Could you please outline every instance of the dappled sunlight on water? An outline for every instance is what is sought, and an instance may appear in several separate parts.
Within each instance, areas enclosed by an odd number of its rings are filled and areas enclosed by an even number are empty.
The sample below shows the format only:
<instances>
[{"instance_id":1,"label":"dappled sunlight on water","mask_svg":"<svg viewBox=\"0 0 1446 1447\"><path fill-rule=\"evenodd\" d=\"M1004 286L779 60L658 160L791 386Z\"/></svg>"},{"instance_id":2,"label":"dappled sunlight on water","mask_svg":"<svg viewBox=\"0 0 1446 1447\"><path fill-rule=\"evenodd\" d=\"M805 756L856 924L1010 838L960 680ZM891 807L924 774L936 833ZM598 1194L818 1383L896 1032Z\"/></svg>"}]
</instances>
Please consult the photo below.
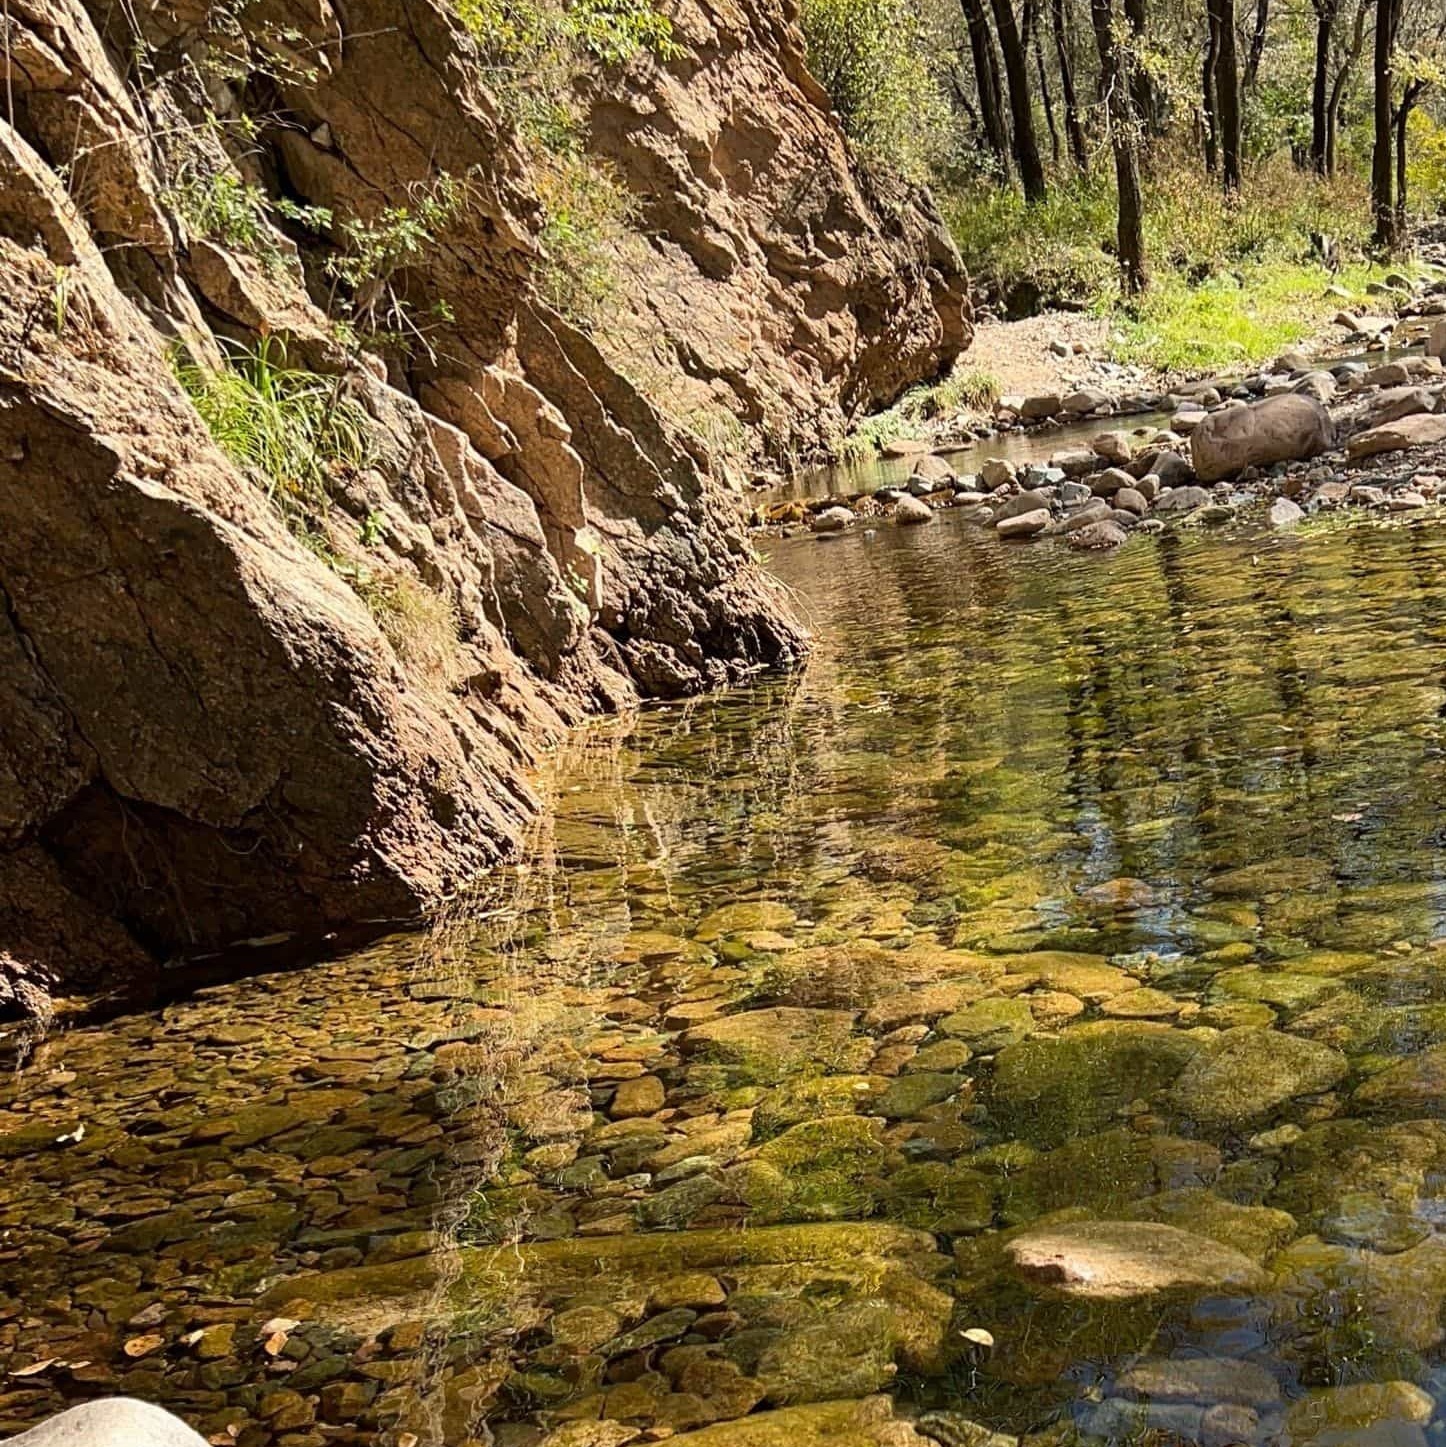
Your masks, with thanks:
<instances>
[{"instance_id":1,"label":"dappled sunlight on water","mask_svg":"<svg viewBox=\"0 0 1446 1447\"><path fill-rule=\"evenodd\" d=\"M20 1423L73 1398L118 1388L165 1401L227 1442L312 1447L334 1440L469 1440L592 1447L669 1434L701 1446L1076 1438L1439 1446L1446 1278L1446 882L1441 869L1446 534L1364 526L1284 537L1168 535L1088 558L1045 544L1017 552L948 517L926 528L773 544L772 565L808 608L819 646L808 672L596 731L555 771L555 805L528 864L434 931L314 972L229 985L155 1016L58 1038L5 1091L3 1423Z\"/></svg>"}]
</instances>

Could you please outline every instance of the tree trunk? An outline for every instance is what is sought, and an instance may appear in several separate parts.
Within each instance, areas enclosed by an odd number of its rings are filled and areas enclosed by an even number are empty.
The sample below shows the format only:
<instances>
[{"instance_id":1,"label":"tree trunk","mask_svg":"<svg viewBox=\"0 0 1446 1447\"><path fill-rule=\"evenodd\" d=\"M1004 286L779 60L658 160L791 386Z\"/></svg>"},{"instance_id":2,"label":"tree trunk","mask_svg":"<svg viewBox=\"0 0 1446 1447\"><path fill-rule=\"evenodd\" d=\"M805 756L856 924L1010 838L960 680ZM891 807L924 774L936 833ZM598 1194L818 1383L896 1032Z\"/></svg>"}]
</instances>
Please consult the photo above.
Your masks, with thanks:
<instances>
[{"instance_id":1,"label":"tree trunk","mask_svg":"<svg viewBox=\"0 0 1446 1447\"><path fill-rule=\"evenodd\" d=\"M1218 169L1219 124L1215 100L1216 90L1216 76L1219 58L1219 27L1218 12L1213 4L1208 4L1206 13L1207 25L1206 45L1201 78L1203 148L1206 168L1213 175Z\"/></svg>"},{"instance_id":2,"label":"tree trunk","mask_svg":"<svg viewBox=\"0 0 1446 1447\"><path fill-rule=\"evenodd\" d=\"M1330 110L1328 91L1328 72L1337 0L1313 0L1317 17L1312 95L1312 116L1310 158L1314 170L1321 176L1328 174Z\"/></svg>"},{"instance_id":3,"label":"tree trunk","mask_svg":"<svg viewBox=\"0 0 1446 1447\"><path fill-rule=\"evenodd\" d=\"M1064 0L1051 0L1052 25L1065 113L1065 127L1069 150L1075 167L1083 174L1088 172L1089 164L1087 148L1079 113L1078 100L1074 85L1073 68L1070 58L1064 6Z\"/></svg>"},{"instance_id":4,"label":"tree trunk","mask_svg":"<svg viewBox=\"0 0 1446 1447\"><path fill-rule=\"evenodd\" d=\"M1091 20L1099 56L1106 123L1115 165L1118 196L1117 246L1123 290L1128 297L1141 294L1147 289L1149 280L1143 233L1143 202L1137 151L1139 126L1128 64L1122 58L1113 33L1113 0L1090 0Z\"/></svg>"},{"instance_id":5,"label":"tree trunk","mask_svg":"<svg viewBox=\"0 0 1446 1447\"><path fill-rule=\"evenodd\" d=\"M1219 50L1215 75L1222 178L1226 193L1238 192L1241 185L1241 124L1235 22L1235 0L1207 0L1215 18Z\"/></svg>"},{"instance_id":6,"label":"tree trunk","mask_svg":"<svg viewBox=\"0 0 1446 1447\"><path fill-rule=\"evenodd\" d=\"M1332 82L1327 111L1325 142L1326 152L1326 175L1335 176L1337 164L1337 143L1339 128L1339 112L1352 71L1364 48L1367 16L1372 0L1359 0L1352 32L1352 41Z\"/></svg>"},{"instance_id":7,"label":"tree trunk","mask_svg":"<svg viewBox=\"0 0 1446 1447\"><path fill-rule=\"evenodd\" d=\"M1247 90L1253 91L1257 83L1259 69L1268 32L1270 0L1257 0L1254 26L1245 69L1244 84Z\"/></svg>"},{"instance_id":8,"label":"tree trunk","mask_svg":"<svg viewBox=\"0 0 1446 1447\"><path fill-rule=\"evenodd\" d=\"M1401 102L1395 111L1396 175L1395 209L1396 213L1396 236L1398 241L1404 240L1407 235L1407 171L1408 157L1407 138L1409 118L1426 86L1425 82L1419 79L1412 79L1404 88Z\"/></svg>"},{"instance_id":9,"label":"tree trunk","mask_svg":"<svg viewBox=\"0 0 1446 1447\"><path fill-rule=\"evenodd\" d=\"M1011 0L993 0L993 8L1004 63L1013 133L1014 153L1027 203L1044 201L1047 193L1045 176L1036 141L1026 59Z\"/></svg>"},{"instance_id":10,"label":"tree trunk","mask_svg":"<svg viewBox=\"0 0 1446 1447\"><path fill-rule=\"evenodd\" d=\"M1374 98L1374 141L1372 163L1372 203L1376 243L1389 251L1397 245L1396 216L1393 199L1392 128L1393 111L1392 94L1394 75L1393 56L1398 16L1398 0L1377 0L1377 8L1373 68Z\"/></svg>"},{"instance_id":11,"label":"tree trunk","mask_svg":"<svg viewBox=\"0 0 1446 1447\"><path fill-rule=\"evenodd\" d=\"M1005 121L996 49L982 0L961 0L961 7L965 18L975 73L981 117L986 140L1007 178L1010 166L1010 141Z\"/></svg>"},{"instance_id":12,"label":"tree trunk","mask_svg":"<svg viewBox=\"0 0 1446 1447\"><path fill-rule=\"evenodd\" d=\"M1044 60L1038 17L1035 11L1035 0L1026 0L1025 11L1025 21L1026 43L1033 55L1047 127L1050 137L1052 162L1057 168L1061 158L1061 139L1055 116L1055 111Z\"/></svg>"},{"instance_id":13,"label":"tree trunk","mask_svg":"<svg viewBox=\"0 0 1446 1447\"><path fill-rule=\"evenodd\" d=\"M1153 136L1161 133L1158 99L1150 75L1140 66L1132 64L1128 67L1133 107L1137 120ZM1138 49L1144 45L1147 27L1146 0L1123 0L1125 15L1131 34L1133 46Z\"/></svg>"}]
</instances>

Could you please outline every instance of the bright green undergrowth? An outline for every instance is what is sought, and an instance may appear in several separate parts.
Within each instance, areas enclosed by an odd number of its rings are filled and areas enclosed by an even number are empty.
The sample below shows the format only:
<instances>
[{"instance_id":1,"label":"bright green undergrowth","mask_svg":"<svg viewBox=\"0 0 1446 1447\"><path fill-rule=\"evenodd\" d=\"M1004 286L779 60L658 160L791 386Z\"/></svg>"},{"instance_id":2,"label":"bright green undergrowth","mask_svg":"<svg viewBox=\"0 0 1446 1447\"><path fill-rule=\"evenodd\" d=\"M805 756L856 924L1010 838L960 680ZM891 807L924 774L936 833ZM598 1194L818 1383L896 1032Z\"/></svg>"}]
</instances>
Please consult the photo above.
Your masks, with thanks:
<instances>
[{"instance_id":1,"label":"bright green undergrowth","mask_svg":"<svg viewBox=\"0 0 1446 1447\"><path fill-rule=\"evenodd\" d=\"M1027 208L1017 190L992 183L957 189L944 198L944 210L972 277L1020 305L1088 308L1115 320L1115 358L1170 371L1255 363L1309 337L1347 302L1331 286L1361 297L1368 282L1386 271L1367 263L1370 208L1361 179L1354 175L1325 181L1303 174L1282 157L1250 168L1241 196L1231 201L1190 160L1162 161L1147 182L1146 231L1153 286L1142 302L1126 308L1119 300L1113 260L1115 203L1112 181L1103 170L1084 178L1059 175L1045 203ZM1312 236L1330 237L1345 264L1334 274L1322 264Z\"/></svg>"},{"instance_id":2,"label":"bright green undergrowth","mask_svg":"<svg viewBox=\"0 0 1446 1447\"><path fill-rule=\"evenodd\" d=\"M310 531L314 520L327 512L327 476L333 465L366 466L369 456L368 419L362 408L342 391L342 380L287 366L285 345L270 337L251 349L233 348L228 365L213 369L178 359L175 371L216 442L263 490L294 532Z\"/></svg>"},{"instance_id":3,"label":"bright green undergrowth","mask_svg":"<svg viewBox=\"0 0 1446 1447\"><path fill-rule=\"evenodd\" d=\"M1333 276L1324 267L1293 262L1258 263L1233 273L1209 278L1194 287L1176 273L1166 273L1142 302L1128 309L1107 301L1100 306L1114 320L1112 352L1117 361L1138 363L1169 372L1199 371L1260 363L1318 335L1338 311L1367 302L1365 286L1386 270L1359 265ZM1332 286L1349 293L1350 301L1331 290Z\"/></svg>"}]
</instances>

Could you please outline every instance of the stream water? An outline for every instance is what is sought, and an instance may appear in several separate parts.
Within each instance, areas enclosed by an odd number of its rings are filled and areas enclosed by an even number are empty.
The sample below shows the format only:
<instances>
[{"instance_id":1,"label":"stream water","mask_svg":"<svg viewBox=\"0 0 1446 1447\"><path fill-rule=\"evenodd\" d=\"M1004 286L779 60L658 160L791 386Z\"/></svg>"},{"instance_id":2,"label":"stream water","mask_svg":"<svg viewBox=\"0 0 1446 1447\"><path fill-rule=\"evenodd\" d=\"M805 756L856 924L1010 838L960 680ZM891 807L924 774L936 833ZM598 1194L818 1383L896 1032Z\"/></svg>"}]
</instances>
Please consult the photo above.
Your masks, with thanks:
<instances>
[{"instance_id":1,"label":"stream water","mask_svg":"<svg viewBox=\"0 0 1446 1447\"><path fill-rule=\"evenodd\" d=\"M609 1447L671 1435L696 1447L904 1446L916 1415L938 1442L1005 1447L996 1437L1425 1447L1446 1444L1446 1295L1446 875L1446 531L1366 524L1270 536L1160 535L1099 558L1041 543L1024 554L944 515L928 528L772 543L771 566L798 592L819 640L807 672L596 731L560 762L529 862L424 935L392 939L351 960L219 986L158 1012L55 1034L0 1089L0 1436L79 1398L122 1391L166 1403L217 1443Z\"/></svg>"}]
</instances>

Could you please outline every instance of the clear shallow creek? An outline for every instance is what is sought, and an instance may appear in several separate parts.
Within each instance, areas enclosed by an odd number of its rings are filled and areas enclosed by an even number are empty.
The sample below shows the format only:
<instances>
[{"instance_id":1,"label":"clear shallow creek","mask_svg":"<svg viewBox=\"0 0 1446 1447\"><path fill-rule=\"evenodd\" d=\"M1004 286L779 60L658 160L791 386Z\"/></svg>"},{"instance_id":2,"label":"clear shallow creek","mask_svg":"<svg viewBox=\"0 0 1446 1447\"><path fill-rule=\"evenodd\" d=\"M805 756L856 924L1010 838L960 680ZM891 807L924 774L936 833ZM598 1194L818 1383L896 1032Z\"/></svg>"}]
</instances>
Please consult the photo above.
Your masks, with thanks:
<instances>
[{"instance_id":1,"label":"clear shallow creek","mask_svg":"<svg viewBox=\"0 0 1446 1447\"><path fill-rule=\"evenodd\" d=\"M1291 536L1168 535L1088 558L1043 543L1021 553L945 515L930 527L774 543L771 564L809 611L819 644L807 673L596 731L559 763L529 863L423 935L394 938L348 961L216 987L159 1012L55 1034L0 1088L0 1436L77 1399L121 1391L166 1403L217 1443L614 1447L671 1436L694 1447L845 1447L1112 1441L1440 1447L1446 1442L1446 869L1446 531L1367 525Z\"/></svg>"}]
</instances>

